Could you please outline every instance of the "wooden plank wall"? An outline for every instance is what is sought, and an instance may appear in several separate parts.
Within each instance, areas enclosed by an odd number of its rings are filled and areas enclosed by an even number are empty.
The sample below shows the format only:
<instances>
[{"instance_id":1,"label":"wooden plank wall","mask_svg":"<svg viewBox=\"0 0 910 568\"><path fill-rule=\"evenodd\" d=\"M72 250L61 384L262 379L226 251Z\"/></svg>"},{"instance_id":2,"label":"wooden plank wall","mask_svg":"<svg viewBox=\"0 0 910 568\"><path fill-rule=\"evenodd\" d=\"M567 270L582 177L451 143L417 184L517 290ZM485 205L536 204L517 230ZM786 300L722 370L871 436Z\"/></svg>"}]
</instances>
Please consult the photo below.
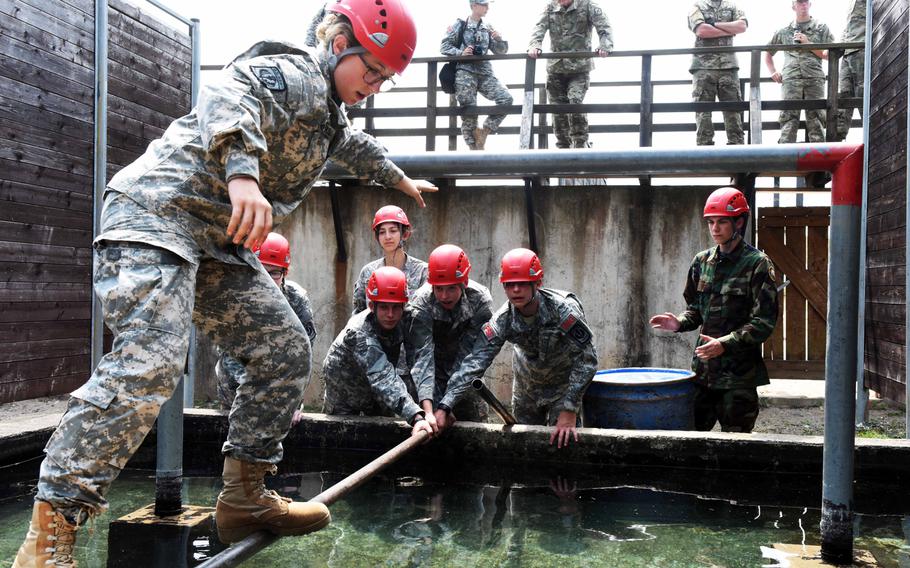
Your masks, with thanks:
<instances>
[{"instance_id":1,"label":"wooden plank wall","mask_svg":"<svg viewBox=\"0 0 910 568\"><path fill-rule=\"evenodd\" d=\"M908 55L908 0L873 0L873 37L869 38L872 49L869 168L865 327L865 384L886 398L897 401L905 400L905 347L907 336L905 326L906 298L905 280L906 272L906 183Z\"/></svg>"},{"instance_id":2,"label":"wooden plank wall","mask_svg":"<svg viewBox=\"0 0 910 568\"><path fill-rule=\"evenodd\" d=\"M69 392L88 379L90 363L91 270L94 80L94 0L0 0L0 117L0 403ZM154 20L126 2L115 0L110 3L109 175L136 158L172 119L186 113L190 106L190 40L188 34Z\"/></svg>"}]
</instances>

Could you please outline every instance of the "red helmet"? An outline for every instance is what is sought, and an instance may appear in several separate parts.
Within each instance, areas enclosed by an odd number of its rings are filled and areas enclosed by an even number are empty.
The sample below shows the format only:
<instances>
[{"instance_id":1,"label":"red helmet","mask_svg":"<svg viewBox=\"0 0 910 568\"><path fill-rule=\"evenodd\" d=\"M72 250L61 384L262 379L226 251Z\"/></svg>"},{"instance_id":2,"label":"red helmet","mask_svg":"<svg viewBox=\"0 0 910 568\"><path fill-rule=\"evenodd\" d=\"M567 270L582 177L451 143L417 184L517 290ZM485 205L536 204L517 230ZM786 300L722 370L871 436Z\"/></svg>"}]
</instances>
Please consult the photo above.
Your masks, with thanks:
<instances>
[{"instance_id":1,"label":"red helmet","mask_svg":"<svg viewBox=\"0 0 910 568\"><path fill-rule=\"evenodd\" d=\"M428 280L429 284L441 286L459 284L467 284L471 265L466 254L460 247L450 244L444 244L433 250L429 257L428 263L429 267Z\"/></svg>"},{"instance_id":2,"label":"red helmet","mask_svg":"<svg viewBox=\"0 0 910 568\"><path fill-rule=\"evenodd\" d=\"M351 22L355 37L359 43L385 65L400 75L410 63L416 46L417 36L416 26L403 0L333 0L326 6L326 10L346 16Z\"/></svg>"},{"instance_id":3,"label":"red helmet","mask_svg":"<svg viewBox=\"0 0 910 568\"><path fill-rule=\"evenodd\" d=\"M408 302L407 280L405 274L400 270L394 267L379 267L370 277L367 284L366 291L367 300L371 302L404 303Z\"/></svg>"},{"instance_id":4,"label":"red helmet","mask_svg":"<svg viewBox=\"0 0 910 568\"><path fill-rule=\"evenodd\" d=\"M272 232L267 237L260 247L257 248L253 251L263 265L275 266L287 269L290 263L290 253L289 244L286 238L279 234Z\"/></svg>"},{"instance_id":5,"label":"red helmet","mask_svg":"<svg viewBox=\"0 0 910 568\"><path fill-rule=\"evenodd\" d=\"M732 217L739 217L740 215L749 214L750 211L748 203L742 192L735 188L731 187L722 187L711 193L706 202L703 217L715 216Z\"/></svg>"},{"instance_id":6,"label":"red helmet","mask_svg":"<svg viewBox=\"0 0 910 568\"><path fill-rule=\"evenodd\" d=\"M516 248L506 253L503 257L501 262L500 283L521 282L540 282L543 277L543 268L537 255L533 251L523 248Z\"/></svg>"},{"instance_id":7,"label":"red helmet","mask_svg":"<svg viewBox=\"0 0 910 568\"><path fill-rule=\"evenodd\" d=\"M403 210L400 207L392 205L386 205L377 210L373 218L372 229L375 231L380 224L387 222L393 222L401 224L405 227L410 228L411 226L407 216Z\"/></svg>"}]
</instances>

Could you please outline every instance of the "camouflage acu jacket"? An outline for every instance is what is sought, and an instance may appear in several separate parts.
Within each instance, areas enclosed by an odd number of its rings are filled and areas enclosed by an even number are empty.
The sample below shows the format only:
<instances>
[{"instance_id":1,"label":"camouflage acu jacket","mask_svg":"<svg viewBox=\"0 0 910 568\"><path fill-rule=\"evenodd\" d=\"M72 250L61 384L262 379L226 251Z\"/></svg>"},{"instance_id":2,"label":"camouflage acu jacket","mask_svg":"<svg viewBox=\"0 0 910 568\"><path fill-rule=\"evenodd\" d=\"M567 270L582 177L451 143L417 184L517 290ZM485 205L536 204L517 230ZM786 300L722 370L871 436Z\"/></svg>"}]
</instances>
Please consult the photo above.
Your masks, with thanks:
<instances>
[{"instance_id":1,"label":"camouflage acu jacket","mask_svg":"<svg viewBox=\"0 0 910 568\"><path fill-rule=\"evenodd\" d=\"M417 387L418 399L438 402L446 389L434 389L437 383L445 385L458 366L470 353L476 341L481 337L482 327L492 316L492 298L487 288L473 280L469 280L457 305L451 310L444 309L436 299L431 285L426 284L419 289L410 301L410 307L414 316L408 333L415 350L415 360L411 375Z\"/></svg>"},{"instance_id":2,"label":"camouflage acu jacket","mask_svg":"<svg viewBox=\"0 0 910 568\"><path fill-rule=\"evenodd\" d=\"M770 337L778 319L778 303L773 264L764 253L743 242L731 254L723 255L717 246L701 252L694 259L688 273L684 295L688 309L678 317L681 323L679 333L701 328L701 334L721 340L725 350L722 355L705 363L693 356L692 369L697 374L696 382L709 387L726 389L754 387L770 383L761 352L761 344ZM697 345L704 343L700 338Z\"/></svg>"},{"instance_id":3,"label":"camouflage acu jacket","mask_svg":"<svg viewBox=\"0 0 910 568\"><path fill-rule=\"evenodd\" d=\"M801 50L797 51L785 51L785 59L782 74L784 81L795 79L825 79L825 74L821 59L810 50ZM799 23L794 21L787 26L777 31L769 42L769 46L780 45L798 45L793 39L793 35L797 32L802 32L809 38L810 43L834 43L834 37L827 26L813 18L807 22ZM767 51L773 55L777 51L772 48Z\"/></svg>"},{"instance_id":4,"label":"camouflage acu jacket","mask_svg":"<svg viewBox=\"0 0 910 568\"><path fill-rule=\"evenodd\" d=\"M599 6L590 0L576 0L567 8L562 7L557 0L551 0L542 14L533 31L529 48L541 49L545 33L550 33L551 52L592 52L591 33L592 26L596 31L599 39L597 48L613 52L612 28L605 13ZM547 65L547 73L567 74L588 72L594 68L593 59L549 59Z\"/></svg>"},{"instance_id":5,"label":"camouflage acu jacket","mask_svg":"<svg viewBox=\"0 0 910 568\"><path fill-rule=\"evenodd\" d=\"M396 367L405 337L404 332L410 324L411 316L407 308L403 319L394 330L386 331L380 328L372 312L363 311L351 317L346 326L337 336L330 347L323 364L327 400L342 400L347 408L370 408L374 400L378 400L387 408L408 421L421 410L409 394L406 386L397 373Z\"/></svg>"},{"instance_id":6,"label":"camouflage acu jacket","mask_svg":"<svg viewBox=\"0 0 910 568\"><path fill-rule=\"evenodd\" d=\"M382 145L366 133L353 130L332 94L327 66L322 55L277 42L260 42L242 54L202 88L196 107L187 115L174 121L159 140L153 141L141 157L115 175L108 188L124 194L174 227L171 232L189 235L189 239L172 239L152 231L121 228L116 235L103 234L100 238L145 242L171 250L189 260L197 256L187 242L226 263L259 265L250 251L234 245L225 233L232 210L226 184L233 177L248 176L258 180L263 195L272 205L275 226L294 210L307 195L329 158L357 175L373 179L384 185L394 185L402 179L402 171L385 157Z\"/></svg>"},{"instance_id":7,"label":"camouflage acu jacket","mask_svg":"<svg viewBox=\"0 0 910 568\"><path fill-rule=\"evenodd\" d=\"M470 354L450 379L448 388L441 402L452 408L471 385L474 379L481 378L507 340L514 345L513 369L515 373L513 389L553 404L557 412L564 410L578 413L585 391L596 373L597 361L592 335L585 321L583 308L574 294L541 287L539 312L533 322L527 323L507 301L482 328L482 335L475 343Z\"/></svg>"},{"instance_id":8,"label":"camouflage acu jacket","mask_svg":"<svg viewBox=\"0 0 910 568\"><path fill-rule=\"evenodd\" d=\"M467 46L474 46L476 54L488 55L493 54L503 54L508 52L508 42L504 40L493 40L491 33L491 27L486 25L483 21L475 22L469 18L465 20L458 20L446 30L446 34L442 40L440 50L443 55L450 56L459 56ZM458 63L458 69L467 71L477 74L493 74L491 61L481 61L474 63ZM465 27L463 39L461 45L456 45L460 32Z\"/></svg>"},{"instance_id":9,"label":"camouflage acu jacket","mask_svg":"<svg viewBox=\"0 0 910 568\"><path fill-rule=\"evenodd\" d=\"M847 23L841 38L841 42L865 42L866 20L866 0L852 0ZM851 50L844 52L847 54L855 53L860 50Z\"/></svg>"},{"instance_id":10,"label":"camouflage acu jacket","mask_svg":"<svg viewBox=\"0 0 910 568\"><path fill-rule=\"evenodd\" d=\"M383 257L363 266L354 284L352 303L353 308L352 315L367 309L366 290L367 282L374 271L386 265ZM409 297L426 282L428 274L428 264L407 254L403 270L407 279Z\"/></svg>"},{"instance_id":11,"label":"camouflage acu jacket","mask_svg":"<svg viewBox=\"0 0 910 568\"><path fill-rule=\"evenodd\" d=\"M697 27L702 24L716 22L734 22L741 19L746 20L744 12L738 8L731 0L697 0L694 5L688 17L688 27L694 34ZM739 69L736 53L723 53L721 54L694 54L690 68L690 72L702 69ZM733 45L733 36L728 36L717 38L701 38L696 36L695 47L728 47Z\"/></svg>"}]
</instances>

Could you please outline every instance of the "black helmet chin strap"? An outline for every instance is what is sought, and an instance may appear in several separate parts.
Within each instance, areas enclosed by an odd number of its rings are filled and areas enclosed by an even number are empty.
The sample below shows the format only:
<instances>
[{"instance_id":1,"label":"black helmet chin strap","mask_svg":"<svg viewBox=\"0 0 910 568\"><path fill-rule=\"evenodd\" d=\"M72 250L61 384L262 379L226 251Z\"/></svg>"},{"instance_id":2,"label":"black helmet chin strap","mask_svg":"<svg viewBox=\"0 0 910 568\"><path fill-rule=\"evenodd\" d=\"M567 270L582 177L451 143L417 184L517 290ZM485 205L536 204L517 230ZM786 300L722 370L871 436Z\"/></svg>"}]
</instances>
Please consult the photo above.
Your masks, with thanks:
<instances>
[{"instance_id":1,"label":"black helmet chin strap","mask_svg":"<svg viewBox=\"0 0 910 568\"><path fill-rule=\"evenodd\" d=\"M355 55L365 53L368 51L364 47L360 46L349 47L345 49L337 55L333 53L332 42L329 42L326 47L326 58L328 66L330 82L331 84L333 95L337 97L337 91L335 83L334 73L338 65L343 58L350 55Z\"/></svg>"}]
</instances>

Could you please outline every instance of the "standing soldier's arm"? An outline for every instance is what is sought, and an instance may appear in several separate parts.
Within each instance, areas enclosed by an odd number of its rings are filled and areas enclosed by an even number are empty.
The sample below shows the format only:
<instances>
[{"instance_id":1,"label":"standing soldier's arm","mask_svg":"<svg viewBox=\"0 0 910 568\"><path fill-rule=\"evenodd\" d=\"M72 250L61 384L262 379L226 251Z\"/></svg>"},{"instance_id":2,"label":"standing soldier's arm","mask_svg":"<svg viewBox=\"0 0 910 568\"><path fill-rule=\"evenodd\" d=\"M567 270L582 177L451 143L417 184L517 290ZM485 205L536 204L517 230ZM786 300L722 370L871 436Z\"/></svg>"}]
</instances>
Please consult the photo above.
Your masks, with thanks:
<instances>
[{"instance_id":1,"label":"standing soldier's arm","mask_svg":"<svg viewBox=\"0 0 910 568\"><path fill-rule=\"evenodd\" d=\"M680 324L678 331L680 333L694 330L699 328L703 324L703 319L698 302L698 285L700 278L700 270L697 258L690 267L687 278L684 293L684 298L688 307L683 313L676 316Z\"/></svg>"},{"instance_id":2,"label":"standing soldier's arm","mask_svg":"<svg viewBox=\"0 0 910 568\"><path fill-rule=\"evenodd\" d=\"M495 54L504 54L508 53L509 45L507 41L503 39L499 32L490 27L490 50ZM499 37L494 37L494 34Z\"/></svg>"},{"instance_id":3,"label":"standing soldier's arm","mask_svg":"<svg viewBox=\"0 0 910 568\"><path fill-rule=\"evenodd\" d=\"M773 58L777 50L772 48L765 52L764 53L764 60L766 67L770 74L771 79L776 82L781 83L782 81L782 75L778 72ZM774 35L769 43L769 46L782 45L783 43L780 32L779 30Z\"/></svg>"},{"instance_id":4,"label":"standing soldier's arm","mask_svg":"<svg viewBox=\"0 0 910 568\"><path fill-rule=\"evenodd\" d=\"M448 28L445 35L441 41L440 50L443 55L450 56L457 56L461 55L462 49L461 45L456 45L461 28L465 23L458 19L456 23Z\"/></svg>"},{"instance_id":5,"label":"standing soldier's arm","mask_svg":"<svg viewBox=\"0 0 910 568\"><path fill-rule=\"evenodd\" d=\"M458 403L471 386L474 379L478 379L482 377L504 345L505 339L500 331L494 327L494 319L483 325L482 332L476 340L470 354L461 364L458 369L449 380L445 394L439 403L451 409Z\"/></svg>"},{"instance_id":6,"label":"standing soldier's arm","mask_svg":"<svg viewBox=\"0 0 910 568\"><path fill-rule=\"evenodd\" d=\"M773 332L778 316L778 299L773 266L769 258L764 258L756 267L748 284L753 302L750 313L750 319L746 324L724 336L717 338L724 347L725 351L759 345L767 340Z\"/></svg>"},{"instance_id":7,"label":"standing soldier's arm","mask_svg":"<svg viewBox=\"0 0 910 568\"><path fill-rule=\"evenodd\" d=\"M365 284L370 274L365 274L367 267L365 266L361 271L354 283L353 289L352 306L352 316L368 308L365 293Z\"/></svg>"},{"instance_id":8,"label":"standing soldier's arm","mask_svg":"<svg viewBox=\"0 0 910 568\"><path fill-rule=\"evenodd\" d=\"M543 40L548 30L549 16L549 11L546 7L534 28L531 35L531 39L528 48L529 53L533 50L539 53L542 49Z\"/></svg>"},{"instance_id":9,"label":"standing soldier's arm","mask_svg":"<svg viewBox=\"0 0 910 568\"><path fill-rule=\"evenodd\" d=\"M583 396L597 371L597 358L592 335L583 319L579 318L565 334L571 346L574 361L570 371L568 387L564 396L559 405L561 411L566 411L578 414L581 406Z\"/></svg>"},{"instance_id":10,"label":"standing soldier's arm","mask_svg":"<svg viewBox=\"0 0 910 568\"><path fill-rule=\"evenodd\" d=\"M476 343L483 336L483 325L492 318L492 298L487 295L483 302L474 315L471 320L469 329L460 338L455 360L456 365L465 360L471 353Z\"/></svg>"},{"instance_id":11,"label":"standing soldier's arm","mask_svg":"<svg viewBox=\"0 0 910 568\"><path fill-rule=\"evenodd\" d=\"M592 3L589 12L590 21L597 33L599 38L599 44L598 51L605 52L607 55L613 51L612 29L606 14L600 7Z\"/></svg>"},{"instance_id":12,"label":"standing soldier's arm","mask_svg":"<svg viewBox=\"0 0 910 568\"><path fill-rule=\"evenodd\" d=\"M745 32L748 27L748 22L743 11L737 8L732 20L727 22L716 22L713 26L730 35L737 35Z\"/></svg>"},{"instance_id":13,"label":"standing soldier's arm","mask_svg":"<svg viewBox=\"0 0 910 568\"><path fill-rule=\"evenodd\" d=\"M820 24L818 43L834 43L834 37L827 26L823 24ZM813 53L822 60L828 60L828 50L812 50Z\"/></svg>"},{"instance_id":14,"label":"standing soldier's arm","mask_svg":"<svg viewBox=\"0 0 910 568\"><path fill-rule=\"evenodd\" d=\"M418 402L422 405L425 400L433 401L435 382L435 345L433 335L433 319L428 313L422 312L415 315L407 333L408 341L413 347L415 360L411 371L411 375L416 387Z\"/></svg>"},{"instance_id":15,"label":"standing soldier's arm","mask_svg":"<svg viewBox=\"0 0 910 568\"><path fill-rule=\"evenodd\" d=\"M359 365L365 372L372 391L375 397L399 416L410 422L415 415L421 412L421 408L414 402L407 390L406 386L397 373L396 369L387 358L378 341L365 335L361 335L357 340L355 348L355 357Z\"/></svg>"}]
</instances>

